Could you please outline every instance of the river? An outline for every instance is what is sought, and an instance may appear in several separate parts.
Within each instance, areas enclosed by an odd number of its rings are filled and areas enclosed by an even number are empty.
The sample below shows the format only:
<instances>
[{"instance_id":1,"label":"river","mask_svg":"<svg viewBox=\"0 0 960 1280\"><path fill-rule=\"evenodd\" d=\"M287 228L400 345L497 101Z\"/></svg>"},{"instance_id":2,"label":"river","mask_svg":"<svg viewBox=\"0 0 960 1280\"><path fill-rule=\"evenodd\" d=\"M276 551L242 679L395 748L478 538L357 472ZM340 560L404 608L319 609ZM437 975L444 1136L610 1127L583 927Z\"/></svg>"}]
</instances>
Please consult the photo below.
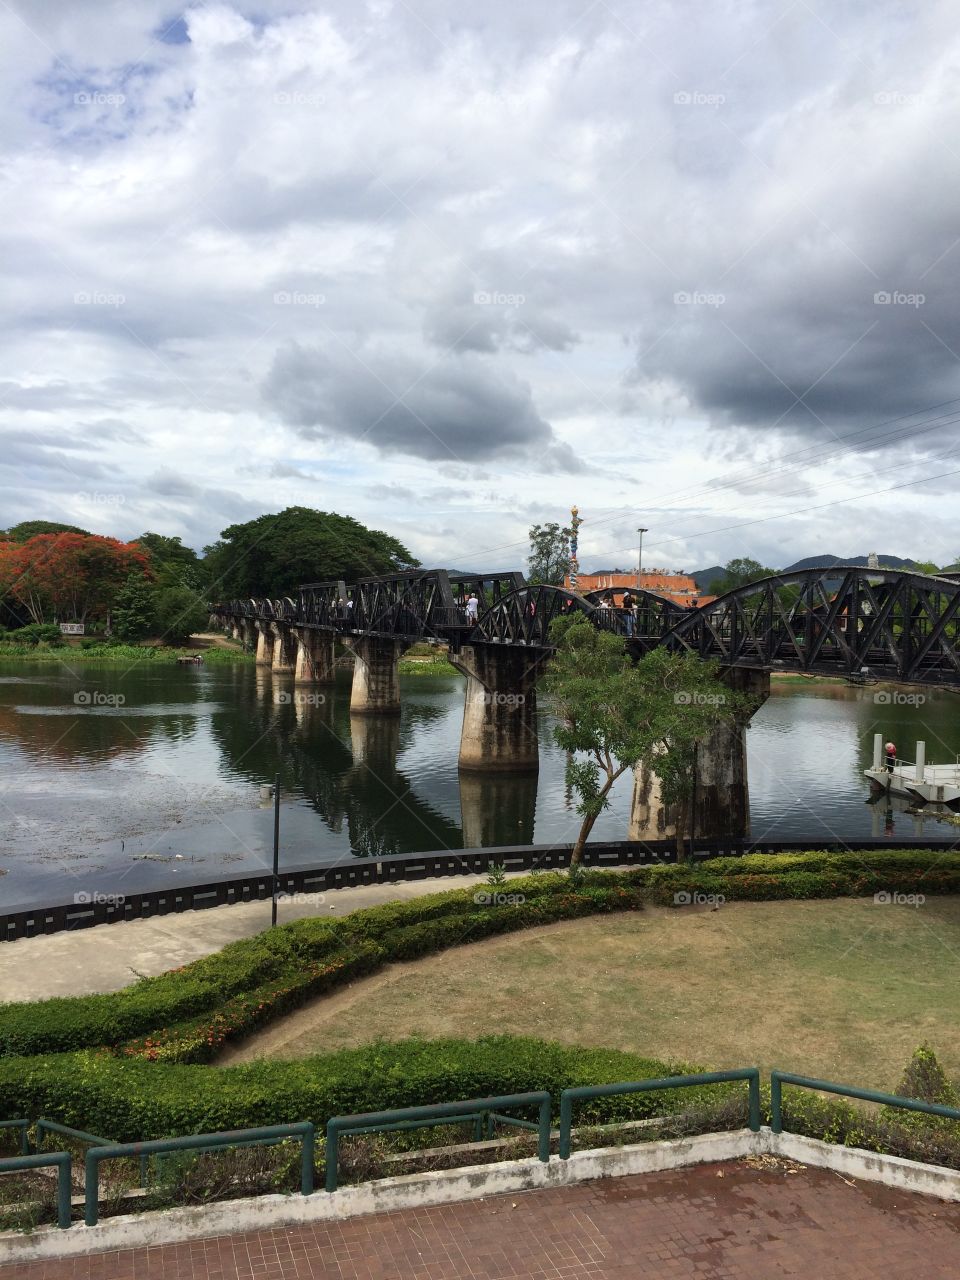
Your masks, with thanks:
<instances>
[{"instance_id":1,"label":"river","mask_svg":"<svg viewBox=\"0 0 960 1280\"><path fill-rule=\"evenodd\" d=\"M541 770L538 777L459 778L456 764L464 686L459 676L402 676L403 715L395 720L349 717L349 672L332 688L305 689L246 664L195 667L75 665L6 660L0 664L0 905L4 910L39 901L62 902L87 891L116 893L259 868L269 863L272 834L271 782L281 774L283 864L302 865L399 852L522 843L571 842L580 824L564 782L564 754L553 744L549 714L540 711ZM958 834L955 827L870 805L862 771L870 762L874 732L893 738L903 756L912 758L915 739L925 738L929 762L952 761L960 752L960 699L950 693L930 692L920 707L895 693L803 680L778 683L748 732L753 836L781 839ZM594 829L595 838L622 838L627 831L631 779L626 775Z\"/></svg>"}]
</instances>

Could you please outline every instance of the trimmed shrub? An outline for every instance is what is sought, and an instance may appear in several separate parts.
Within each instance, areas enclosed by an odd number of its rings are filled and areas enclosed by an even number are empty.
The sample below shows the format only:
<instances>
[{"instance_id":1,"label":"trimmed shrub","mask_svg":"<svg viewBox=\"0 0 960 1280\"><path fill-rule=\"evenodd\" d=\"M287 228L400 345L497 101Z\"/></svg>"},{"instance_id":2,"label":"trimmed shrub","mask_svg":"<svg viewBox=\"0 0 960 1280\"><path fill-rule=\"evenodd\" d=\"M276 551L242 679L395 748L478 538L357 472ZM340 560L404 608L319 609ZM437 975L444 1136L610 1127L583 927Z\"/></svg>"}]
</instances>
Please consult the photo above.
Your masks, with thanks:
<instances>
[{"instance_id":1,"label":"trimmed shrub","mask_svg":"<svg viewBox=\"0 0 960 1280\"><path fill-rule=\"evenodd\" d=\"M0 1061L0 1113L49 1117L121 1141L239 1128L309 1119L322 1126L330 1116L546 1089L558 1105L560 1092L567 1086L663 1077L698 1070L685 1064L663 1062L615 1050L573 1047L524 1037L502 1036L470 1041L450 1039L383 1042L290 1062L265 1060L230 1068L162 1064L87 1052ZM652 1092L591 1101L577 1106L577 1124L643 1118L704 1105L740 1088L737 1084Z\"/></svg>"}]
</instances>

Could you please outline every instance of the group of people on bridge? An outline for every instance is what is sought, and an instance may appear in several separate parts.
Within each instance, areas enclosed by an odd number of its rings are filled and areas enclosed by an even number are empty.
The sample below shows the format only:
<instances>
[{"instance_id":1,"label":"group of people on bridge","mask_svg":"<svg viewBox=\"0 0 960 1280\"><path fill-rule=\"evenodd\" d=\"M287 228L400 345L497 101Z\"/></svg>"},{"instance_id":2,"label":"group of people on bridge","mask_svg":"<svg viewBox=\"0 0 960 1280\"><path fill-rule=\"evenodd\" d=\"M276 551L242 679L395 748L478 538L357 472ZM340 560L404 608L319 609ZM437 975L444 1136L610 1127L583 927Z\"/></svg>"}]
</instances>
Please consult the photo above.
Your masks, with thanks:
<instances>
[{"instance_id":1,"label":"group of people on bridge","mask_svg":"<svg viewBox=\"0 0 960 1280\"><path fill-rule=\"evenodd\" d=\"M607 592L598 603L598 609L613 609L618 608L625 618L627 638L631 638L635 634L637 609L637 601L628 588L624 592L620 605L618 606L613 592Z\"/></svg>"}]
</instances>

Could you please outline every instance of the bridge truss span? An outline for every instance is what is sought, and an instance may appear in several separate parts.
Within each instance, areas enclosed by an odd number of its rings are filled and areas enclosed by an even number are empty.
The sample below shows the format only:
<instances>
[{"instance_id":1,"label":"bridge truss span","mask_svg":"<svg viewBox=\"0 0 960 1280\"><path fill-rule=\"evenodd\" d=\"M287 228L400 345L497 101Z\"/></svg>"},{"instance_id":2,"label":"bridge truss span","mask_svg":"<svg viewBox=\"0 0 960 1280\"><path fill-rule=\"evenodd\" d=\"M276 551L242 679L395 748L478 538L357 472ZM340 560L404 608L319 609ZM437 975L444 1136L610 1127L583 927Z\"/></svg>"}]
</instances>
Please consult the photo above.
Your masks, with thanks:
<instances>
[{"instance_id":1,"label":"bridge truss span","mask_svg":"<svg viewBox=\"0 0 960 1280\"><path fill-rule=\"evenodd\" d=\"M688 614L662 636L662 643L732 666L753 667L813 674L857 675L863 672L883 680L960 687L960 579L900 571L840 565L771 576L737 589Z\"/></svg>"}]
</instances>

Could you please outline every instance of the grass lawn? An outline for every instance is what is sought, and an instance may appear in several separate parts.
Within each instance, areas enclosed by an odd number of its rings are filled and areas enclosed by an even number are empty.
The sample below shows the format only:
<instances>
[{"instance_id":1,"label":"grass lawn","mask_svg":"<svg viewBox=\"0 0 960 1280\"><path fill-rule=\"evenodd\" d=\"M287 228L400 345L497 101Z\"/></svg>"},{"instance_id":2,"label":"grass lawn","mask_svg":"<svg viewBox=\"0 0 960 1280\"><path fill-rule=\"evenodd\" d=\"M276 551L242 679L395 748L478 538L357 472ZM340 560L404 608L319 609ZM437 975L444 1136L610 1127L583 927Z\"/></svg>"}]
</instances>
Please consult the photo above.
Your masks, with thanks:
<instances>
[{"instance_id":1,"label":"grass lawn","mask_svg":"<svg viewBox=\"0 0 960 1280\"><path fill-rule=\"evenodd\" d=\"M693 908L600 916L492 939L390 969L302 1008L218 1059L224 1065L261 1056L291 1057L415 1033L474 1037L493 1032L525 1034L636 1051L660 1058L694 1061L713 1068L752 1065L781 1068L879 1088L894 1087L913 1048L924 1039L932 1043L950 1077L960 1078L960 898L932 897L919 907L876 904L870 899L728 904L716 910Z\"/></svg>"}]
</instances>

